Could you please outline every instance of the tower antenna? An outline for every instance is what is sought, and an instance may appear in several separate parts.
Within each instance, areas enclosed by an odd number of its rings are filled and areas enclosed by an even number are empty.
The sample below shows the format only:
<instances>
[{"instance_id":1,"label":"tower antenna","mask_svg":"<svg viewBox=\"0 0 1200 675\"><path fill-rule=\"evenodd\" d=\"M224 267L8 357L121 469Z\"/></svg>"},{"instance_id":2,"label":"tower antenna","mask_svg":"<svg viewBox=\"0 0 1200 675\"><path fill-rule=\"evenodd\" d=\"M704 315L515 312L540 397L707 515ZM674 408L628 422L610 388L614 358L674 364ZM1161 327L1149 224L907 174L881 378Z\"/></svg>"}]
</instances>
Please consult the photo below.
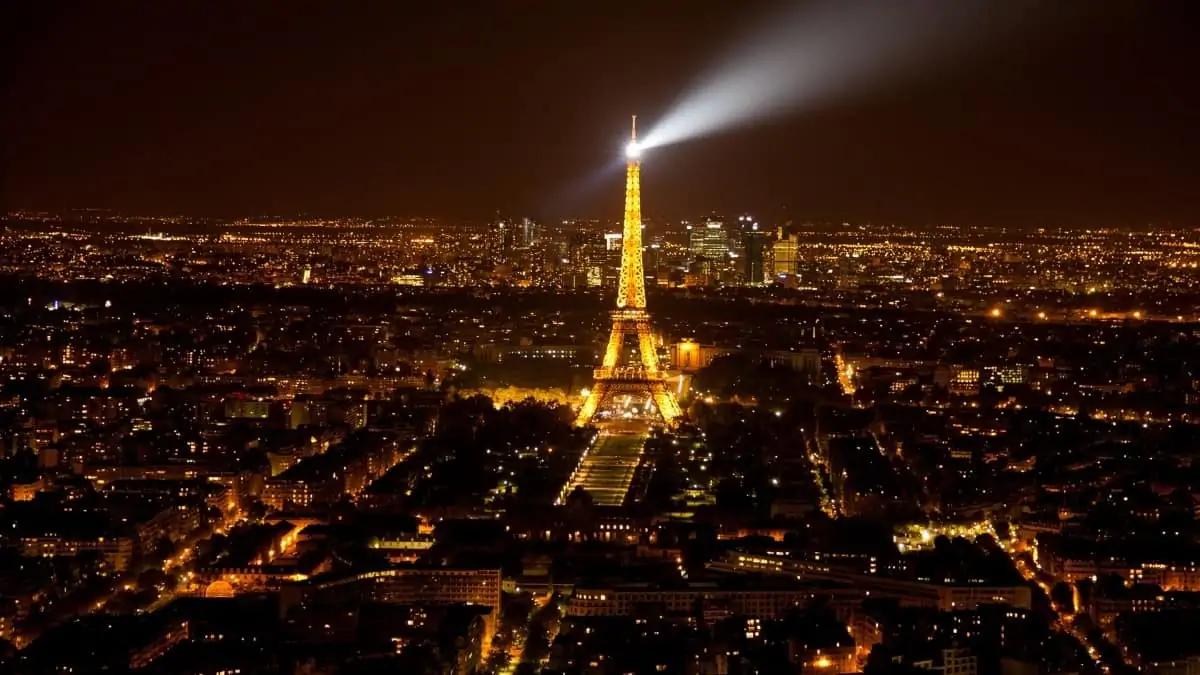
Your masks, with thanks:
<instances>
[{"instance_id":1,"label":"tower antenna","mask_svg":"<svg viewBox=\"0 0 1200 675\"><path fill-rule=\"evenodd\" d=\"M636 132L636 120L637 114L632 115L631 136L631 140L636 141L637 137Z\"/></svg>"}]
</instances>

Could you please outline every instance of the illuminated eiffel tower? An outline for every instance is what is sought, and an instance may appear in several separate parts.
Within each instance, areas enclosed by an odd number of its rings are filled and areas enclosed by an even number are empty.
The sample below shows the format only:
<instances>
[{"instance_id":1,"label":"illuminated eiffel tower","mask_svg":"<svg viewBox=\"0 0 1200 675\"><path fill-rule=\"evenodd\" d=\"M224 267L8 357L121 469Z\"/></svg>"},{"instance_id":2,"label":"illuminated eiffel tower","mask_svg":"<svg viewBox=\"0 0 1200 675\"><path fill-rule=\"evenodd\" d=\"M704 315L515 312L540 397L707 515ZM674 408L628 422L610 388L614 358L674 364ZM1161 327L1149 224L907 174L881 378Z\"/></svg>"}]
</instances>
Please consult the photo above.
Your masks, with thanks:
<instances>
[{"instance_id":1,"label":"illuminated eiffel tower","mask_svg":"<svg viewBox=\"0 0 1200 675\"><path fill-rule=\"evenodd\" d=\"M627 166L621 264L616 309L611 313L612 327L601 367L594 371L594 383L579 412L576 423L582 425L589 422L598 409L608 404L618 395L629 394L650 400L665 422L672 423L681 415L679 405L667 385L664 372L660 370L656 351L652 339L649 314L646 310L646 300L643 261L640 185L641 148L636 138L636 116L634 116L630 143L626 149ZM627 336L637 336L640 364L619 364Z\"/></svg>"}]
</instances>

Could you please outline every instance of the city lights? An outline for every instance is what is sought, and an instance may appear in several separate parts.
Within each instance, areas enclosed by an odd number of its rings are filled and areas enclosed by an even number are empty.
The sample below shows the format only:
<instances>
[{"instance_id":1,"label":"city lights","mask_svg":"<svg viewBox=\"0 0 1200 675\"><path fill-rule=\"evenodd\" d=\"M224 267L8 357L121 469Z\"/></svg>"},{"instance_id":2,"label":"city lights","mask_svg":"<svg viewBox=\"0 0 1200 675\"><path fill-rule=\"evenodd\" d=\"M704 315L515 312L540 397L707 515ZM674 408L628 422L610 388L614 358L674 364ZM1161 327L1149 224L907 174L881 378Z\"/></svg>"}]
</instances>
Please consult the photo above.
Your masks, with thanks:
<instances>
[{"instance_id":1,"label":"city lights","mask_svg":"<svg viewBox=\"0 0 1200 675\"><path fill-rule=\"evenodd\" d=\"M388 3L321 13L168 2L131 13L94 6L77 22L30 2L5 111L5 213L0 214L0 673L667 673L1200 675L1200 219L1194 194L1194 65L1200 54L1189 23L1151 3L1047 3L1036 0L808 0L788 3L567 3L519 12L509 3ZM636 115L618 140L605 129L633 108L663 107L639 133Z\"/></svg>"}]
</instances>

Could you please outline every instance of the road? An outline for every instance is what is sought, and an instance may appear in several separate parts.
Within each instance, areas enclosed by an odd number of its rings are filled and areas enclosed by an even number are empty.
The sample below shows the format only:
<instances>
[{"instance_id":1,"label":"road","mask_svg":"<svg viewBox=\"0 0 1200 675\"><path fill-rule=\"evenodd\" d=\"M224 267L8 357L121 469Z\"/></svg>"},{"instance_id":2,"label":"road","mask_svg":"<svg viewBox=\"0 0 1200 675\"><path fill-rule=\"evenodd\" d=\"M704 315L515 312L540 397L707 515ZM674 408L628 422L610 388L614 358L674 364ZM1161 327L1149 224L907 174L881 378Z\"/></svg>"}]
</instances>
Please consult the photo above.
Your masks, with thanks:
<instances>
[{"instance_id":1,"label":"road","mask_svg":"<svg viewBox=\"0 0 1200 675\"><path fill-rule=\"evenodd\" d=\"M838 518L840 514L839 506L832 497L830 487L824 477L824 473L827 469L817 451L816 444L810 433L804 432L803 437L809 461L814 483L819 491L819 500L822 511L830 518Z\"/></svg>"},{"instance_id":2,"label":"road","mask_svg":"<svg viewBox=\"0 0 1200 675\"><path fill-rule=\"evenodd\" d=\"M182 541L175 556L167 559L162 566L163 571L178 576L178 582L175 588L168 589L164 592L150 605L141 609L138 613L151 613L168 604L190 587L193 574L193 568L196 563L194 548L199 541L197 537L189 536ZM210 536L218 534L224 535L231 529L247 521L244 512L239 510L214 525Z\"/></svg>"},{"instance_id":3,"label":"road","mask_svg":"<svg viewBox=\"0 0 1200 675\"><path fill-rule=\"evenodd\" d=\"M1051 590L1059 580L1045 572L1027 556L1022 555L1026 550L1024 544L1014 537L1011 541L1001 542L1002 546L1012 559L1015 566L1023 578L1037 585L1046 595L1056 616L1054 625L1057 630L1070 635L1083 645L1092 661L1106 673L1112 672L1114 665L1133 666L1127 662L1123 664L1106 663L1101 659L1102 649L1108 645L1095 644L1077 624L1073 610L1079 609L1079 595L1073 584L1075 608L1062 607L1054 601Z\"/></svg>"},{"instance_id":4,"label":"road","mask_svg":"<svg viewBox=\"0 0 1200 675\"><path fill-rule=\"evenodd\" d=\"M542 596L535 597L535 603L529 612L523 632L516 637L508 647L508 661L503 667L496 671L497 675L513 675L518 667L524 660L525 652L529 630L529 625L537 613L543 610L548 603L553 597L550 593ZM557 634L557 624L553 624L553 630L549 637L549 643L553 645L553 641Z\"/></svg>"}]
</instances>

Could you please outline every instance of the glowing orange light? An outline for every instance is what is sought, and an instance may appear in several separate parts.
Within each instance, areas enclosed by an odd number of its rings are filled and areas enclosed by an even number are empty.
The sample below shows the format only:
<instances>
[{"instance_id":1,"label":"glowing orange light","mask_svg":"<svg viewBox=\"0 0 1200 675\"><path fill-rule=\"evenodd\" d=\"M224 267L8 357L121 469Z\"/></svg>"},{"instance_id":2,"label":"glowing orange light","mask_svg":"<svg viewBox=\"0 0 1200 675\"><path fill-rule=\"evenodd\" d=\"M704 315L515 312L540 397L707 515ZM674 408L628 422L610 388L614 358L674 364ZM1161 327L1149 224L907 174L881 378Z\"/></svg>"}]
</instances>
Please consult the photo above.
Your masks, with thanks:
<instances>
[{"instance_id":1,"label":"glowing orange light","mask_svg":"<svg viewBox=\"0 0 1200 675\"><path fill-rule=\"evenodd\" d=\"M654 406L665 422L670 423L682 414L674 395L665 387L665 376L661 373L646 309L645 282L643 264L640 186L640 162L641 146L637 143L636 126L632 126L627 155L625 203L620 274L617 299L610 336L601 367L594 371L595 382L579 410L576 421L577 425L586 424L603 404L614 399L617 393L627 389L635 381L646 395L653 400ZM640 364L632 369L619 366L626 336L638 337Z\"/></svg>"}]
</instances>

